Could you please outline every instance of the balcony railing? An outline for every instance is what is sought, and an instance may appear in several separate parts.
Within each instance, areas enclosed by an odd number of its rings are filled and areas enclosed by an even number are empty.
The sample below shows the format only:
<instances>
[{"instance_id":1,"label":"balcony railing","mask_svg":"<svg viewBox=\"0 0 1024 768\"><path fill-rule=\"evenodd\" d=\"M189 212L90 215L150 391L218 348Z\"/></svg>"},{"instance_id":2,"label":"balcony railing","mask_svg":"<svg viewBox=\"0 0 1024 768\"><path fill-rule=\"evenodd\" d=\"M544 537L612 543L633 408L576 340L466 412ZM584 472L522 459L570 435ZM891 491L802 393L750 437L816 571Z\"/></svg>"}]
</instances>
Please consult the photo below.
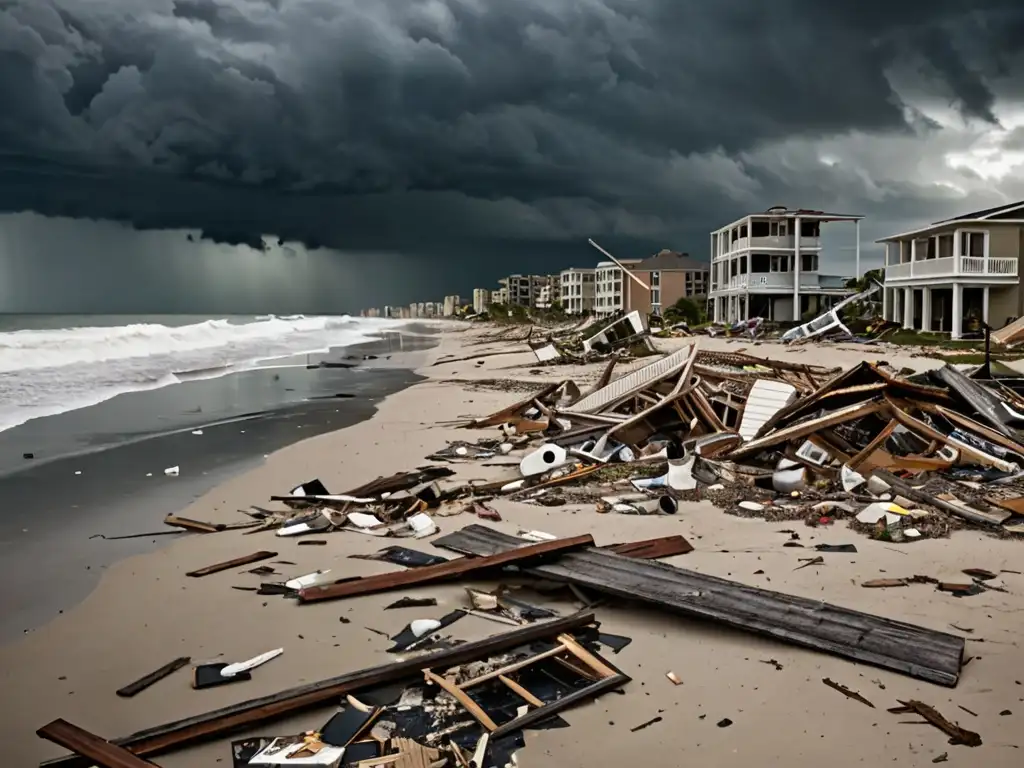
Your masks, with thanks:
<instances>
[{"instance_id":1,"label":"balcony railing","mask_svg":"<svg viewBox=\"0 0 1024 768\"><path fill-rule=\"evenodd\" d=\"M1015 278L1018 274L1018 258L988 258L973 256L956 256L912 261L899 264L887 265L885 272L886 280L902 280L924 278L955 277L959 276L972 277Z\"/></svg>"},{"instance_id":2,"label":"balcony railing","mask_svg":"<svg viewBox=\"0 0 1024 768\"><path fill-rule=\"evenodd\" d=\"M711 291L738 290L769 291L792 290L794 278L793 272L775 272L773 273L753 273L736 275L723 281L716 282ZM817 272L800 272L800 288L815 288L819 286L819 277Z\"/></svg>"},{"instance_id":3,"label":"balcony railing","mask_svg":"<svg viewBox=\"0 0 1024 768\"><path fill-rule=\"evenodd\" d=\"M725 253L729 254L746 249L756 250L761 249L795 249L795 236L744 237L725 244L726 249ZM817 237L801 237L800 242L801 249L819 249L821 245L821 239ZM717 253L715 258L719 258Z\"/></svg>"}]
</instances>

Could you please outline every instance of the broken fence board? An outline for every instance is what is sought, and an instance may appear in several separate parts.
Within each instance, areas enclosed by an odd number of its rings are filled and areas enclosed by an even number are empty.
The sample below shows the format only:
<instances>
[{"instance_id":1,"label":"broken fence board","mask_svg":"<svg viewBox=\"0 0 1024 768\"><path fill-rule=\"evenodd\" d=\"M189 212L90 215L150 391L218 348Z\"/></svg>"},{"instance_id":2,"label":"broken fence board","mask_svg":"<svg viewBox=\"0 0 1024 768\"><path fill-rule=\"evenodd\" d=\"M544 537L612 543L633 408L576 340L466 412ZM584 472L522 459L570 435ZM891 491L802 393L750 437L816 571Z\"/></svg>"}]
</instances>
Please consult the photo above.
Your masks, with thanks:
<instances>
[{"instance_id":1,"label":"broken fence board","mask_svg":"<svg viewBox=\"0 0 1024 768\"><path fill-rule=\"evenodd\" d=\"M609 545L598 549L610 551L623 556L644 559L657 559L686 554L693 551L694 547L681 534L646 540Z\"/></svg>"},{"instance_id":2,"label":"broken fence board","mask_svg":"<svg viewBox=\"0 0 1024 768\"><path fill-rule=\"evenodd\" d=\"M422 680L422 668L444 669L484 658L541 640L577 630L594 622L594 613L588 612L546 622L539 622L514 631L463 644L453 648L353 672L325 680L296 687L141 731L112 742L142 757L167 752L176 748L250 728L255 725L294 714L310 708L332 704L347 695L388 683ZM42 763L48 768L88 768L95 763L75 755L69 755Z\"/></svg>"},{"instance_id":3,"label":"broken fence board","mask_svg":"<svg viewBox=\"0 0 1024 768\"><path fill-rule=\"evenodd\" d=\"M371 594L412 586L436 582L466 574L519 562L531 558L560 554L570 550L594 545L593 539L590 534L520 546L511 547L487 557L466 557L431 566L370 576L339 583L310 587L299 590L298 595L300 602L305 603Z\"/></svg>"},{"instance_id":4,"label":"broken fence board","mask_svg":"<svg viewBox=\"0 0 1024 768\"><path fill-rule=\"evenodd\" d=\"M191 662L191 657L184 656L176 659L164 665L156 670L121 688L116 691L117 695L123 697L132 697L180 669L187 665Z\"/></svg>"},{"instance_id":5,"label":"broken fence board","mask_svg":"<svg viewBox=\"0 0 1024 768\"><path fill-rule=\"evenodd\" d=\"M36 732L39 737L60 745L70 750L83 758L88 758L87 765L94 765L103 768L154 768L154 764L117 745L113 744L62 719L57 719L42 727Z\"/></svg>"},{"instance_id":6,"label":"broken fence board","mask_svg":"<svg viewBox=\"0 0 1024 768\"><path fill-rule=\"evenodd\" d=\"M595 548L563 555L554 563L524 568L527 573L658 606L692 617L719 622L736 628L906 674L910 676L951 687L957 684L966 641L962 637L835 606L823 602L774 592L656 562L632 559ZM522 540L477 524L435 540L434 545L466 554L487 555L521 544Z\"/></svg>"},{"instance_id":7,"label":"broken fence board","mask_svg":"<svg viewBox=\"0 0 1024 768\"><path fill-rule=\"evenodd\" d=\"M257 562L278 556L278 552L264 551L260 551L252 554L208 566L186 573L188 577L201 577Z\"/></svg>"}]
</instances>

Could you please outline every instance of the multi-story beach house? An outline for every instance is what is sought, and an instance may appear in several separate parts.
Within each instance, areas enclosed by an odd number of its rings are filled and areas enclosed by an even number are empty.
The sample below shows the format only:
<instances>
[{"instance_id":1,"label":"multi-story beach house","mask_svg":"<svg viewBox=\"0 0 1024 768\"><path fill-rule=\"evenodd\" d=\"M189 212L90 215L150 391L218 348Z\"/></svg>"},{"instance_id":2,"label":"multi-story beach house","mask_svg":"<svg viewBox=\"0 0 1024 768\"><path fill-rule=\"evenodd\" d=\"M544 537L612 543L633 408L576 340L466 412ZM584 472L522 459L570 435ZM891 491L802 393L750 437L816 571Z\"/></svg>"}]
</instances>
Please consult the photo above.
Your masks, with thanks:
<instances>
[{"instance_id":1,"label":"multi-story beach house","mask_svg":"<svg viewBox=\"0 0 1024 768\"><path fill-rule=\"evenodd\" d=\"M577 268L569 268L561 272L559 276L562 307L567 314L581 314L593 311L595 296L595 269Z\"/></svg>"},{"instance_id":2,"label":"multi-story beach house","mask_svg":"<svg viewBox=\"0 0 1024 768\"><path fill-rule=\"evenodd\" d=\"M855 262L859 266L861 216L830 213L814 210L772 207L763 213L749 214L711 233L711 282L709 294L714 321L732 323L756 317L780 321L799 321L805 314L822 312L834 301L850 293L845 287L846 277L822 274L819 269L822 246L821 230L824 223L852 222L855 229Z\"/></svg>"},{"instance_id":3,"label":"multi-story beach house","mask_svg":"<svg viewBox=\"0 0 1024 768\"><path fill-rule=\"evenodd\" d=\"M615 263L611 261L603 261L597 264L595 271L595 288L594 311L595 315L602 317L621 311L625 308L625 298L624 281L630 279L623 274L623 270ZM633 265L639 264L642 259L618 259L619 263L628 268Z\"/></svg>"},{"instance_id":4,"label":"multi-story beach house","mask_svg":"<svg viewBox=\"0 0 1024 768\"><path fill-rule=\"evenodd\" d=\"M492 292L489 289L477 288L473 290L473 312L479 314L485 312L491 302L491 296Z\"/></svg>"},{"instance_id":5,"label":"multi-story beach house","mask_svg":"<svg viewBox=\"0 0 1024 768\"><path fill-rule=\"evenodd\" d=\"M633 280L627 280L622 288L625 294L623 309L627 312L637 310L644 314L661 314L663 310L673 305L681 298L706 299L708 293L709 263L690 258L688 254L675 252L666 249L653 256L629 266L629 270L646 285L650 287L649 291Z\"/></svg>"},{"instance_id":6,"label":"multi-story beach house","mask_svg":"<svg viewBox=\"0 0 1024 768\"><path fill-rule=\"evenodd\" d=\"M914 230L883 238L877 241L885 246L886 257L884 277L883 310L886 319L901 322L904 328L947 333L954 339L983 322L997 328L1024 314L1024 300L1019 277L1019 260L1024 249L1024 200L995 208L968 213Z\"/></svg>"},{"instance_id":7,"label":"multi-story beach house","mask_svg":"<svg viewBox=\"0 0 1024 768\"><path fill-rule=\"evenodd\" d=\"M500 284L507 294L505 303L526 307L535 307L542 288L548 284L547 276L514 274L498 280Z\"/></svg>"}]
</instances>

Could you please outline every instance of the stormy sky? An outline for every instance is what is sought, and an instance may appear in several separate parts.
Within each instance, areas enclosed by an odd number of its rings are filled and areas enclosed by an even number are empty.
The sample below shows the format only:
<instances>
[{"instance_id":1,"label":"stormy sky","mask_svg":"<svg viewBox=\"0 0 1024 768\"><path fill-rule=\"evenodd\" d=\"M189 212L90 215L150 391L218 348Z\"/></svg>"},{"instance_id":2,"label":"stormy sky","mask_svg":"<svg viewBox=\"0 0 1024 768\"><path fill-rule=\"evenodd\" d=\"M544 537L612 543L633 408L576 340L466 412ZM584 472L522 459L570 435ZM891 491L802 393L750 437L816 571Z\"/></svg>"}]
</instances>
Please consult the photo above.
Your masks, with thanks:
<instances>
[{"instance_id":1,"label":"stormy sky","mask_svg":"<svg viewBox=\"0 0 1024 768\"><path fill-rule=\"evenodd\" d=\"M864 240L951 215L1024 198L1024 7L1019 0L834 0L716 0L0 0L0 311L187 312L340 311L469 291L511 271L552 271L595 262L585 238L593 237L621 256L642 256L666 246L706 258L709 231L749 212L780 204L865 214ZM844 235L823 262L830 272L851 271L851 241ZM869 243L864 262L878 255Z\"/></svg>"}]
</instances>

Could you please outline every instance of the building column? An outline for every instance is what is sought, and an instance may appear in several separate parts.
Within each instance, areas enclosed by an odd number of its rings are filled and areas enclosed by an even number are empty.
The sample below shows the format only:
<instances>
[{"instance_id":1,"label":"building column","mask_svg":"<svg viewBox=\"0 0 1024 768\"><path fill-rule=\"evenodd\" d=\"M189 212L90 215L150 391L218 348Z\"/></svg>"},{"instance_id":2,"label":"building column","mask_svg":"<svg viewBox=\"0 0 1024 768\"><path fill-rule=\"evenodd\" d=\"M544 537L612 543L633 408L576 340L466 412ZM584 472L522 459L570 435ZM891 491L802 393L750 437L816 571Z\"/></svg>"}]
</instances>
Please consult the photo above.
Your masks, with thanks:
<instances>
[{"instance_id":1,"label":"building column","mask_svg":"<svg viewBox=\"0 0 1024 768\"><path fill-rule=\"evenodd\" d=\"M985 324L989 323L990 292L990 288L987 286L983 288L982 316L982 320Z\"/></svg>"},{"instance_id":2,"label":"building column","mask_svg":"<svg viewBox=\"0 0 1024 768\"><path fill-rule=\"evenodd\" d=\"M913 289L909 287L903 288L903 328L908 329L913 329Z\"/></svg>"},{"instance_id":3,"label":"building column","mask_svg":"<svg viewBox=\"0 0 1024 768\"><path fill-rule=\"evenodd\" d=\"M952 316L951 339L960 339L962 335L962 322L963 318L962 299L962 284L958 283L953 283L952 290Z\"/></svg>"},{"instance_id":4,"label":"building column","mask_svg":"<svg viewBox=\"0 0 1024 768\"><path fill-rule=\"evenodd\" d=\"M794 221L794 240L793 299L792 320L798 322L801 318L800 285L800 278L801 256L800 246L801 236L801 221L800 217L796 217Z\"/></svg>"},{"instance_id":5,"label":"building column","mask_svg":"<svg viewBox=\"0 0 1024 768\"><path fill-rule=\"evenodd\" d=\"M861 271L861 253L860 230L860 218L855 221L855 276L858 280L862 276ZM820 263L819 265L819 272L820 270Z\"/></svg>"},{"instance_id":6,"label":"building column","mask_svg":"<svg viewBox=\"0 0 1024 768\"><path fill-rule=\"evenodd\" d=\"M929 287L923 287L922 292L922 331L932 331L932 289Z\"/></svg>"},{"instance_id":7,"label":"building column","mask_svg":"<svg viewBox=\"0 0 1024 768\"><path fill-rule=\"evenodd\" d=\"M883 320L889 321L890 317L890 289L883 287L882 292L882 314Z\"/></svg>"}]
</instances>

